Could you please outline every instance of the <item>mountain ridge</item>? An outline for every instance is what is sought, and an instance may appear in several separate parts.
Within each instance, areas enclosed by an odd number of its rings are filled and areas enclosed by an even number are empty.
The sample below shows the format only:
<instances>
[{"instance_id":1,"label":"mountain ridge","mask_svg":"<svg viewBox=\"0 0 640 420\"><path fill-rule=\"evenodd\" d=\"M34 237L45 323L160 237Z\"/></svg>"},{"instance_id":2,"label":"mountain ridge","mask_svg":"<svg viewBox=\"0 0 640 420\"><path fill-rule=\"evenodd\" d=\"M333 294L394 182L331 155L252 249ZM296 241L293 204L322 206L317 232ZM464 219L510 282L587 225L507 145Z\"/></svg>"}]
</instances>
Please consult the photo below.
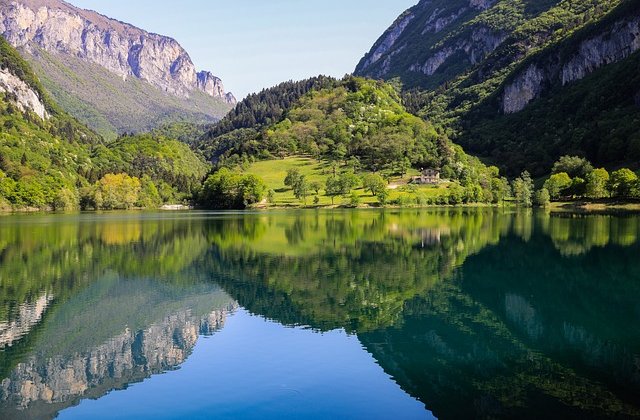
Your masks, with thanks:
<instances>
[{"instance_id":1,"label":"mountain ridge","mask_svg":"<svg viewBox=\"0 0 640 420\"><path fill-rule=\"evenodd\" d=\"M447 131L451 138L471 152L498 163L512 175L526 169L539 176L549 173L553 161L565 154L572 153L589 158L596 164L614 168L627 164L633 137L619 140L613 130L604 131L597 126L612 125L611 114L623 108L633 113L626 116L619 115L612 119L625 123L625 135L638 132L632 126L637 111L628 107L629 95L616 95L616 80L601 74L615 71L613 65L631 60L640 47L640 2L636 0L587 0L580 2L565 0L498 0L482 2L481 7L474 10L472 0L421 0L418 4L404 12L373 46L356 67L354 74L394 81L403 86L405 103L412 111ZM591 107L590 119L577 115L583 101L588 101ZM633 74L629 73L630 91L637 96L640 89ZM588 99L590 90L604 95L598 103ZM600 132L600 145L594 145L589 132ZM591 84L605 80L609 85L605 88ZM547 100L547 112L537 105ZM615 146L615 154L610 144L622 142L627 144Z\"/></svg>"},{"instance_id":2,"label":"mountain ridge","mask_svg":"<svg viewBox=\"0 0 640 420\"><path fill-rule=\"evenodd\" d=\"M146 112L136 121L126 109L119 110L116 116L101 112L114 127L100 130L91 119L83 118L82 113L75 115L107 137L114 138L116 133L146 131L155 127L146 126L145 121L155 120L164 115L173 115L175 120L187 119L198 123L218 121L237 101L231 92L226 92L222 80L209 71L198 71L186 50L173 38L145 31L130 24L112 19L93 11L81 9L61 0L0 0L0 33L30 61L44 82L45 86L65 109L71 110L78 107L70 106L60 92L71 83L84 84L82 91L75 93L72 99L82 102L86 109L101 108L94 98L94 92L114 90L110 102L117 104L133 101L135 96L154 96L154 101L146 106ZM73 69L68 62L73 59L100 66L113 76L101 84L94 82L91 69ZM164 97L155 94L144 86L134 86L138 80L163 93ZM46 60L54 56L55 65L60 71L51 71ZM209 100L204 101L197 98L200 93ZM120 86L124 82L127 86Z\"/></svg>"}]
</instances>

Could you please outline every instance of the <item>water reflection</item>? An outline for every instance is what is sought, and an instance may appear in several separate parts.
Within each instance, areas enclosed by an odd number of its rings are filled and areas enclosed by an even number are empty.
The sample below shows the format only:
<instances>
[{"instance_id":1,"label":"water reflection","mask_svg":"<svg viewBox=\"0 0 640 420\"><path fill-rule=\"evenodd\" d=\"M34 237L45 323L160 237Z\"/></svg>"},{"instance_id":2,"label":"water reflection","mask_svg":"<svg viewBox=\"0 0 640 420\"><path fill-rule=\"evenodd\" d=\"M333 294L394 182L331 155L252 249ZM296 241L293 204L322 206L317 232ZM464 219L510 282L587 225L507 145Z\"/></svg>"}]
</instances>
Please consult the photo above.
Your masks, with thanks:
<instances>
[{"instance_id":1,"label":"water reflection","mask_svg":"<svg viewBox=\"0 0 640 420\"><path fill-rule=\"evenodd\" d=\"M3 223L0 232L0 299L3 317L0 323L0 339L4 348L0 355L2 378L0 385L0 418L52 418L63 408L74 405L84 398L97 398L114 389L120 389L158 373L173 369L183 363L192 351L199 336L212 334L223 326L227 315L238 305L214 283L204 281L193 271L193 260L206 249L201 224L196 231L191 221L154 220L133 216L136 220L127 219L106 221L72 217L45 218L47 223L38 223L39 219L19 218L13 223Z\"/></svg>"},{"instance_id":2,"label":"water reflection","mask_svg":"<svg viewBox=\"0 0 640 420\"><path fill-rule=\"evenodd\" d=\"M221 240L209 251L205 265L232 297L249 310L288 325L305 325L322 331L341 327L357 334L363 344L407 392L423 401L437 416L445 418L565 416L640 416L640 274L637 237L639 227L637 216L561 216L523 211L510 213L482 210L454 210L434 212L315 214L286 221L265 216L260 234L240 243Z\"/></svg>"},{"instance_id":3,"label":"water reflection","mask_svg":"<svg viewBox=\"0 0 640 420\"><path fill-rule=\"evenodd\" d=\"M528 417L640 416L640 273L637 216L552 215L542 212L483 209L451 209L423 211L366 211L235 214L141 214L21 217L0 219L0 363L2 375L0 416L49 417L85 398L93 398L181 365L193 350L198 336L210 334L222 327L226 315L240 305L252 313L289 326L304 326L317 331L343 329L355 335L381 366L408 393L441 418Z\"/></svg>"}]
</instances>

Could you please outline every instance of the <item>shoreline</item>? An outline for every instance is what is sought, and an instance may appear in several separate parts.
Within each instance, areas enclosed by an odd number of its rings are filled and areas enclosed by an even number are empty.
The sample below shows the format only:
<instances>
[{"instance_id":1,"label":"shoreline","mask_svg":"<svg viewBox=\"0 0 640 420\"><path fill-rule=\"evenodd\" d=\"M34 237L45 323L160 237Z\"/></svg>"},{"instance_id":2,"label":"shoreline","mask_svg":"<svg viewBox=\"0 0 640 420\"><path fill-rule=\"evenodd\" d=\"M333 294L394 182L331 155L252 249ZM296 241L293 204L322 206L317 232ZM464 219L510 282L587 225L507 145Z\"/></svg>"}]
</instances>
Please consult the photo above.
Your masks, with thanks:
<instances>
[{"instance_id":1,"label":"shoreline","mask_svg":"<svg viewBox=\"0 0 640 420\"><path fill-rule=\"evenodd\" d=\"M182 205L164 205L158 208L139 208L104 210L82 210L78 209L66 211L58 211L51 209L26 208L14 209L0 209L0 215L55 214L82 213L138 212L152 211L161 212L197 211L230 211L239 212L272 211L329 210L381 210L385 209L400 210L423 209L452 209L489 208L511 210L523 209L542 210L554 213L574 213L595 214L611 212L640 212L640 202L610 202L566 201L564 202L552 202L548 207L540 207L536 206L527 208L521 207L510 203L506 205L481 203L450 205L417 205L409 206L387 205L362 205L355 207L343 205L269 205L263 204L242 209L207 209Z\"/></svg>"},{"instance_id":2,"label":"shoreline","mask_svg":"<svg viewBox=\"0 0 640 420\"><path fill-rule=\"evenodd\" d=\"M592 201L566 201L562 202L552 202L548 208L550 211L559 213L566 212L575 212L595 214L605 212L640 212L640 202Z\"/></svg>"}]
</instances>

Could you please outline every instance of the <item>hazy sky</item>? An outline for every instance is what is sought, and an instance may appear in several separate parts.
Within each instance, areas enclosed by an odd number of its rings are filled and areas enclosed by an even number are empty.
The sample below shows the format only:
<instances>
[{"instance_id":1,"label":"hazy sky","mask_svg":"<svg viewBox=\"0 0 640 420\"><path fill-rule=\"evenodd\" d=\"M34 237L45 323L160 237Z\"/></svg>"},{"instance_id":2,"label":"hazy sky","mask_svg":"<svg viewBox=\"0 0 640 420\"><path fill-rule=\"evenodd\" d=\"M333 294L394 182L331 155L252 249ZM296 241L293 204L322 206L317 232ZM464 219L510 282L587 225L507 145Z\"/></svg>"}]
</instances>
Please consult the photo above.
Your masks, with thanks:
<instances>
[{"instance_id":1,"label":"hazy sky","mask_svg":"<svg viewBox=\"0 0 640 420\"><path fill-rule=\"evenodd\" d=\"M400 13L415 4L418 0L185 0L178 1L152 0L68 0L73 4L134 25L146 30L175 38L188 51L198 70L210 70L223 79L226 89L234 92L239 99L247 94L289 79L300 79L320 74L340 77L353 71L358 61L370 48L375 41Z\"/></svg>"}]
</instances>

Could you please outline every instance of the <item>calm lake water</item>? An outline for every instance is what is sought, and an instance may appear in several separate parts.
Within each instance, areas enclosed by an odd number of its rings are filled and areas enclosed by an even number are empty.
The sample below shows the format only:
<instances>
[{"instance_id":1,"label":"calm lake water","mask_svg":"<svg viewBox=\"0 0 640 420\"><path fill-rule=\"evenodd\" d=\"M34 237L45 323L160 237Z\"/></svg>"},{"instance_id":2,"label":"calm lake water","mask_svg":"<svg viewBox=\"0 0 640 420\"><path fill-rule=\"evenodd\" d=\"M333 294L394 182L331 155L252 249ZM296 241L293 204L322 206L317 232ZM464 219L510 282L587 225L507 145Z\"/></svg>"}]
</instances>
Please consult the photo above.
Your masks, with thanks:
<instances>
[{"instance_id":1,"label":"calm lake water","mask_svg":"<svg viewBox=\"0 0 640 420\"><path fill-rule=\"evenodd\" d=\"M182 418L547 418L640 417L640 216L550 215L543 212L459 209L455 210L294 212L246 214L189 212L0 216L0 418L131 419Z\"/></svg>"}]
</instances>

